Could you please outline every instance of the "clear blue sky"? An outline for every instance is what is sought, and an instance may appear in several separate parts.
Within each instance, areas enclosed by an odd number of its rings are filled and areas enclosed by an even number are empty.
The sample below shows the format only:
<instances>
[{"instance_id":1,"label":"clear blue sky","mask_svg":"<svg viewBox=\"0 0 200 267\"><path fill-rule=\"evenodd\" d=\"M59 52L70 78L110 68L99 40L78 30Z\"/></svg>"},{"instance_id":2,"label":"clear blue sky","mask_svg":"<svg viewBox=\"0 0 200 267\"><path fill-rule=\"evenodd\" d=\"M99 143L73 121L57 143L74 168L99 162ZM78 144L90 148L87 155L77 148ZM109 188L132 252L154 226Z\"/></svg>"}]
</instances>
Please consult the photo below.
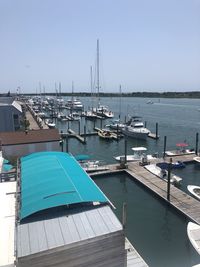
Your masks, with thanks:
<instances>
[{"instance_id":1,"label":"clear blue sky","mask_svg":"<svg viewBox=\"0 0 200 267\"><path fill-rule=\"evenodd\" d=\"M71 85L74 80L74 92L90 91L90 66L95 66L96 50L96 40L100 39L100 72L101 92L118 92L121 83L123 92L142 91L185 91L200 90L200 0L69 0L0 0L0 93L9 91L15 92L19 85L22 92L36 92L39 88L39 81L47 92L55 92L55 82L62 84L62 92L71 92Z\"/></svg>"}]
</instances>

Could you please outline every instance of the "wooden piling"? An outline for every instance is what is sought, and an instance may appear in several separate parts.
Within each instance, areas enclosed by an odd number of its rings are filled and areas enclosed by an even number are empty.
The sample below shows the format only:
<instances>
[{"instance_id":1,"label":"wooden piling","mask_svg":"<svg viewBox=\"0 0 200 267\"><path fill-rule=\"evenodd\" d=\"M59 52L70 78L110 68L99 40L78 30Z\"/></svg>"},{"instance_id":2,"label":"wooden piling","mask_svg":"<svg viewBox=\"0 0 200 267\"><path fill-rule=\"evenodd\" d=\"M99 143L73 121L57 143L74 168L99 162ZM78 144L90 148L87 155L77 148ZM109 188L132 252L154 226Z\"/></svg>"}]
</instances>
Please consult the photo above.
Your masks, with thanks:
<instances>
[{"instance_id":1,"label":"wooden piling","mask_svg":"<svg viewBox=\"0 0 200 267\"><path fill-rule=\"evenodd\" d=\"M195 154L198 155L198 147L199 137L199 133L196 133L196 141Z\"/></svg>"},{"instance_id":2,"label":"wooden piling","mask_svg":"<svg viewBox=\"0 0 200 267\"><path fill-rule=\"evenodd\" d=\"M84 143L86 143L86 125L84 125Z\"/></svg>"},{"instance_id":3,"label":"wooden piling","mask_svg":"<svg viewBox=\"0 0 200 267\"><path fill-rule=\"evenodd\" d=\"M67 134L65 139L66 141L66 151L68 154L69 150L68 137L68 136Z\"/></svg>"},{"instance_id":4,"label":"wooden piling","mask_svg":"<svg viewBox=\"0 0 200 267\"><path fill-rule=\"evenodd\" d=\"M80 136L80 120L78 120L78 132Z\"/></svg>"},{"instance_id":5,"label":"wooden piling","mask_svg":"<svg viewBox=\"0 0 200 267\"><path fill-rule=\"evenodd\" d=\"M125 165L127 162L127 137L125 135L125 143L124 141L125 145Z\"/></svg>"},{"instance_id":6,"label":"wooden piling","mask_svg":"<svg viewBox=\"0 0 200 267\"><path fill-rule=\"evenodd\" d=\"M172 162L172 158L170 158L170 161L168 165L168 175L167 179L168 177L167 182L167 199L170 203L170 186L171 172Z\"/></svg>"},{"instance_id":7,"label":"wooden piling","mask_svg":"<svg viewBox=\"0 0 200 267\"><path fill-rule=\"evenodd\" d=\"M167 136L164 136L164 145L163 158L164 159L166 155L165 156L166 152L166 148Z\"/></svg>"},{"instance_id":8,"label":"wooden piling","mask_svg":"<svg viewBox=\"0 0 200 267\"><path fill-rule=\"evenodd\" d=\"M123 204L122 219L122 224L124 229L125 229L127 217L127 204L125 201Z\"/></svg>"},{"instance_id":9,"label":"wooden piling","mask_svg":"<svg viewBox=\"0 0 200 267\"><path fill-rule=\"evenodd\" d=\"M156 123L156 139L158 139L158 123Z\"/></svg>"}]
</instances>

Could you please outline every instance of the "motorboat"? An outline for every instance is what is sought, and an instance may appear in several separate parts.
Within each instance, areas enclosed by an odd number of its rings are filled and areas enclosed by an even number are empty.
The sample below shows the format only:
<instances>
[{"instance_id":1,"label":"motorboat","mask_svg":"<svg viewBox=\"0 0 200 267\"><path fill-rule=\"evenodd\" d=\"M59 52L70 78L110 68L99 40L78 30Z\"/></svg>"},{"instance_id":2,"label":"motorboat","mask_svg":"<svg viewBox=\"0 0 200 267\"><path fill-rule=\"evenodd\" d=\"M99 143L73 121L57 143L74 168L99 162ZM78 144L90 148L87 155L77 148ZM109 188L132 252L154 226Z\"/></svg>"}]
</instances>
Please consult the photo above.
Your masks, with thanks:
<instances>
[{"instance_id":1,"label":"motorboat","mask_svg":"<svg viewBox=\"0 0 200 267\"><path fill-rule=\"evenodd\" d=\"M145 103L148 104L152 104L155 103L151 100L149 100Z\"/></svg>"},{"instance_id":2,"label":"motorboat","mask_svg":"<svg viewBox=\"0 0 200 267\"><path fill-rule=\"evenodd\" d=\"M200 157L194 157L193 160L198 163L200 163Z\"/></svg>"},{"instance_id":3,"label":"motorboat","mask_svg":"<svg viewBox=\"0 0 200 267\"><path fill-rule=\"evenodd\" d=\"M69 99L71 100L67 100L66 105L67 108L71 110L83 110L83 105L79 99Z\"/></svg>"},{"instance_id":4,"label":"motorboat","mask_svg":"<svg viewBox=\"0 0 200 267\"><path fill-rule=\"evenodd\" d=\"M141 117L137 116L133 116L130 121L125 126L122 130L122 133L127 136L133 138L142 139L146 140L147 137L150 132L145 126L144 128L144 123L142 122Z\"/></svg>"},{"instance_id":5,"label":"motorboat","mask_svg":"<svg viewBox=\"0 0 200 267\"><path fill-rule=\"evenodd\" d=\"M165 169L163 169L159 167L155 164L152 164L145 166L146 169L153 174L162 179L166 181L168 181L168 171ZM170 182L170 183L175 185L179 185L182 180L182 178L178 176L171 173Z\"/></svg>"},{"instance_id":6,"label":"motorboat","mask_svg":"<svg viewBox=\"0 0 200 267\"><path fill-rule=\"evenodd\" d=\"M112 118L114 117L114 113L108 109L108 107L103 105L99 105L98 108L94 109L95 114L102 117L107 118Z\"/></svg>"},{"instance_id":7,"label":"motorboat","mask_svg":"<svg viewBox=\"0 0 200 267\"><path fill-rule=\"evenodd\" d=\"M116 120L112 120L110 124L108 125L107 126L112 129L117 130L117 129L120 130L124 128L125 126L126 125L119 121L121 120L118 119L114 119Z\"/></svg>"},{"instance_id":8,"label":"motorboat","mask_svg":"<svg viewBox=\"0 0 200 267\"><path fill-rule=\"evenodd\" d=\"M200 253L200 225L197 224L192 222L189 222L187 226L187 234L190 241L193 246L198 253L199 255Z\"/></svg>"},{"instance_id":9,"label":"motorboat","mask_svg":"<svg viewBox=\"0 0 200 267\"><path fill-rule=\"evenodd\" d=\"M51 128L55 128L56 126L56 124L51 120L46 120L45 122L48 127Z\"/></svg>"},{"instance_id":10,"label":"motorboat","mask_svg":"<svg viewBox=\"0 0 200 267\"><path fill-rule=\"evenodd\" d=\"M187 188L189 192L199 200L200 200L200 186L192 185L188 185Z\"/></svg>"},{"instance_id":11,"label":"motorboat","mask_svg":"<svg viewBox=\"0 0 200 267\"><path fill-rule=\"evenodd\" d=\"M79 113L77 112L73 112L69 114L68 117L72 120L80 120L81 118Z\"/></svg>"},{"instance_id":12,"label":"motorboat","mask_svg":"<svg viewBox=\"0 0 200 267\"><path fill-rule=\"evenodd\" d=\"M127 162L142 161L143 158L147 158L148 162L149 161L153 159L155 159L155 157L151 155L146 155L147 148L143 147L134 147L131 149L135 152L133 153L135 154L129 155L126 156L126 160ZM113 157L118 161L124 161L125 159L125 155L120 155L122 156Z\"/></svg>"},{"instance_id":13,"label":"motorboat","mask_svg":"<svg viewBox=\"0 0 200 267\"><path fill-rule=\"evenodd\" d=\"M171 169L178 169L185 168L186 165L181 161L176 161L178 162L171 163ZM168 170L169 166L169 163L167 162L160 162L156 164L156 165L162 169L164 169Z\"/></svg>"},{"instance_id":14,"label":"motorboat","mask_svg":"<svg viewBox=\"0 0 200 267\"><path fill-rule=\"evenodd\" d=\"M78 156L74 156L76 160L77 160L83 169L87 172L103 171L108 170L108 166L107 168L103 161L97 160L90 160L90 157L87 155L76 155Z\"/></svg>"},{"instance_id":15,"label":"motorboat","mask_svg":"<svg viewBox=\"0 0 200 267\"><path fill-rule=\"evenodd\" d=\"M99 129L98 132L98 136L103 139L109 140L113 139L113 135L111 131L107 129Z\"/></svg>"},{"instance_id":16,"label":"motorboat","mask_svg":"<svg viewBox=\"0 0 200 267\"><path fill-rule=\"evenodd\" d=\"M95 119L93 120L97 119L98 116L92 111L94 110L89 110L84 112L83 111L83 116L87 119L92 120Z\"/></svg>"}]
</instances>

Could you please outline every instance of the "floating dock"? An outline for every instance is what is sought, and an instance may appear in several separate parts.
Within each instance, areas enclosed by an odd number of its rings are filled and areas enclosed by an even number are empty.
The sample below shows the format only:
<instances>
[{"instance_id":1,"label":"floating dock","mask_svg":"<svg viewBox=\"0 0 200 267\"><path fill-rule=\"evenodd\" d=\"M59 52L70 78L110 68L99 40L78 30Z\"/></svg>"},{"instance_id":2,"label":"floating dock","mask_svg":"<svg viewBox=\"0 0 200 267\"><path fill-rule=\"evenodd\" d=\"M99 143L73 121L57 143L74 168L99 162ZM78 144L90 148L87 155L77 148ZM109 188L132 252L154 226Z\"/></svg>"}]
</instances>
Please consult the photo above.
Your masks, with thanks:
<instances>
[{"instance_id":1,"label":"floating dock","mask_svg":"<svg viewBox=\"0 0 200 267\"><path fill-rule=\"evenodd\" d=\"M170 201L167 200L167 182L162 179L151 173L142 166L140 166L138 162L129 162L124 169L119 169L119 164L108 165L109 171L100 172L91 174L91 178L93 176L102 174L102 175L119 172L124 171L130 175L131 179L136 180L142 184L147 188L160 197L168 203L174 207L186 216L191 220L195 221L196 223L200 224L200 202L186 193L174 186L170 184ZM185 163L189 163L193 162L194 154L188 155L181 155L172 157L174 162L180 160ZM154 163L158 162L165 161L162 159L156 159Z\"/></svg>"}]
</instances>

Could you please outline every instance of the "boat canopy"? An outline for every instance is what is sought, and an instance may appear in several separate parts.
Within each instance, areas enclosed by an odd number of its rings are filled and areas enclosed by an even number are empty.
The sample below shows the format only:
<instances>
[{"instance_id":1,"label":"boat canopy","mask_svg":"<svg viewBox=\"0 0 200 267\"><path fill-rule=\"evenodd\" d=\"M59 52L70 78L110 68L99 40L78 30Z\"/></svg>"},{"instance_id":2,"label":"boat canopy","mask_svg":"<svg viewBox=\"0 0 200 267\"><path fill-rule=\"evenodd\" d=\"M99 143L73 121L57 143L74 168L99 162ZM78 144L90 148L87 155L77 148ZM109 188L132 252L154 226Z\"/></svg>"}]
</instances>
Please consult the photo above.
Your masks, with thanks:
<instances>
[{"instance_id":1,"label":"boat canopy","mask_svg":"<svg viewBox=\"0 0 200 267\"><path fill-rule=\"evenodd\" d=\"M21 158L21 195L20 218L21 220L34 213L51 208L65 205L75 204L92 203L96 202L105 203L110 201L107 198L98 187L80 166L72 155L61 152L37 152Z\"/></svg>"},{"instance_id":2,"label":"boat canopy","mask_svg":"<svg viewBox=\"0 0 200 267\"><path fill-rule=\"evenodd\" d=\"M134 151L146 151L148 149L144 147L132 147L134 148L130 148Z\"/></svg>"}]
</instances>

